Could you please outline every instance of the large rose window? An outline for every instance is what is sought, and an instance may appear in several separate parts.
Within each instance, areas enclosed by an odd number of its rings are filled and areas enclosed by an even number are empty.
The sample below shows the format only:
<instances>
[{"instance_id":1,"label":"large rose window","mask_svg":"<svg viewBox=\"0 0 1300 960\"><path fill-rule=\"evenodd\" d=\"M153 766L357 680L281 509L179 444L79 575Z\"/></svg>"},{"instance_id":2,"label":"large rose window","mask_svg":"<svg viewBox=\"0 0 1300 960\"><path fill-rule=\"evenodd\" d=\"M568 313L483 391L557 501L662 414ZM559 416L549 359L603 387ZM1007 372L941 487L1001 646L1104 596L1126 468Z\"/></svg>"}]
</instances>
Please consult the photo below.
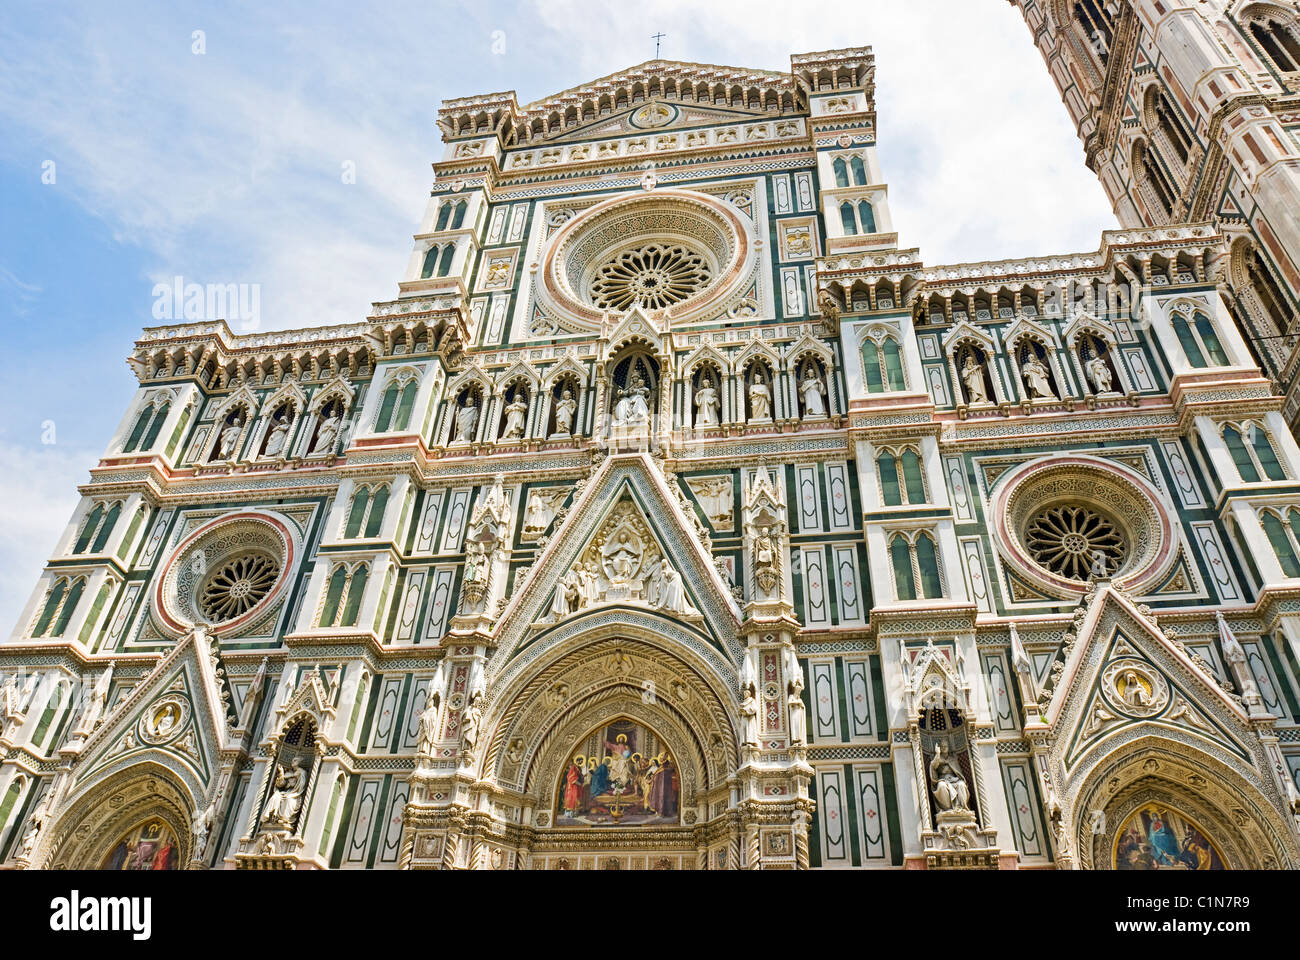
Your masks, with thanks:
<instances>
[{"instance_id":1,"label":"large rose window","mask_svg":"<svg viewBox=\"0 0 1300 960\"><path fill-rule=\"evenodd\" d=\"M299 547L296 529L280 515L252 511L225 515L201 525L178 545L166 562L155 590L155 611L164 626L181 633L200 623L208 624L217 635L229 634L260 624L280 608L288 578L285 573L293 567Z\"/></svg>"},{"instance_id":2,"label":"large rose window","mask_svg":"<svg viewBox=\"0 0 1300 960\"><path fill-rule=\"evenodd\" d=\"M660 309L680 302L705 289L711 277L711 268L704 256L683 245L651 243L617 253L599 268L591 285L592 302L596 307L623 312L635 305L647 309Z\"/></svg>"},{"instance_id":3,"label":"large rose window","mask_svg":"<svg viewBox=\"0 0 1300 960\"><path fill-rule=\"evenodd\" d=\"M662 311L673 321L704 319L725 315L728 308L751 293L757 261L752 223L731 204L710 195L677 189L659 189L601 202L566 223L543 250L537 286L539 308L559 324L573 330L598 328L608 313L624 313L635 308L649 312Z\"/></svg>"},{"instance_id":4,"label":"large rose window","mask_svg":"<svg viewBox=\"0 0 1300 960\"><path fill-rule=\"evenodd\" d=\"M1178 554L1177 532L1163 498L1150 481L1132 469L1100 457L1069 455L1031 461L1005 473L998 481L992 497L991 509L999 551L1018 579L1050 595L1077 596L1102 570L1123 589L1139 596L1161 584Z\"/></svg>"}]
</instances>

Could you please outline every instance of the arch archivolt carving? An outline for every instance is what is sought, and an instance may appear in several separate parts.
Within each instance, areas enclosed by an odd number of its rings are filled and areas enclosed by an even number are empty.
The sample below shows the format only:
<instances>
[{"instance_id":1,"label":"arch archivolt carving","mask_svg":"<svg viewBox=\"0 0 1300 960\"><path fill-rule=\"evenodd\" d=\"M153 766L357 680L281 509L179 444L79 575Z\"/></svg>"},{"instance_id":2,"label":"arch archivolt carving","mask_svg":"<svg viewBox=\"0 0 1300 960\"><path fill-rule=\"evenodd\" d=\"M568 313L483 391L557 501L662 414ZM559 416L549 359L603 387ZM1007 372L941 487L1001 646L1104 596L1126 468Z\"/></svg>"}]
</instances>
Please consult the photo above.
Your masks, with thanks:
<instances>
[{"instance_id":1,"label":"arch archivolt carving","mask_svg":"<svg viewBox=\"0 0 1300 960\"><path fill-rule=\"evenodd\" d=\"M653 729L671 746L682 768L684 808L699 793L719 787L738 766L737 738L729 718L736 713L725 683L688 652L654 642L651 636L630 636L633 631L605 630L571 639L548 657L545 665L508 685L500 696L501 709L486 719L493 732L485 760L485 770L493 771L502 787L526 792L547 805L569 750L578 739L600 724L624 715Z\"/></svg>"},{"instance_id":2,"label":"arch archivolt carving","mask_svg":"<svg viewBox=\"0 0 1300 960\"><path fill-rule=\"evenodd\" d=\"M192 857L191 821L197 804L189 788L169 769L156 761L141 761L137 756L127 768L98 779L86 787L73 799L64 803L64 809L52 831L46 866L52 869L98 869L114 845L133 826L155 818L164 821L173 833L180 848L176 863L186 865Z\"/></svg>"},{"instance_id":3,"label":"arch archivolt carving","mask_svg":"<svg viewBox=\"0 0 1300 960\"><path fill-rule=\"evenodd\" d=\"M1253 770L1238 762L1230 763L1185 737L1174 738L1168 730L1153 731L1150 725L1124 730L1094 753L1098 760L1086 769L1080 768L1065 782L1061 797L1075 797L1073 821L1080 866L1085 869L1111 869L1117 833L1133 812L1150 803L1189 817L1206 832L1231 869L1274 869L1294 867L1298 863L1296 844L1275 803L1266 796Z\"/></svg>"}]
</instances>

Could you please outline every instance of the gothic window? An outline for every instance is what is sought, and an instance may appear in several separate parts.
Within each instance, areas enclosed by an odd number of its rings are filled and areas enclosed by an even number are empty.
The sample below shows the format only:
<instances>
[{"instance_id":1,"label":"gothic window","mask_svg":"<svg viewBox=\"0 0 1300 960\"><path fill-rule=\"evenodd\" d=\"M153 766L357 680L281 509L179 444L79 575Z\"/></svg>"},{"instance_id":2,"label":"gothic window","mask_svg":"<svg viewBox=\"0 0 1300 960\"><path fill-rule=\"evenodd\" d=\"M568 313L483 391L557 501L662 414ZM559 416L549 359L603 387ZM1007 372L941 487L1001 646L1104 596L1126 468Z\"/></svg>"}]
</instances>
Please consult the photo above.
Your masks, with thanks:
<instances>
[{"instance_id":1,"label":"gothic window","mask_svg":"<svg viewBox=\"0 0 1300 960\"><path fill-rule=\"evenodd\" d=\"M124 447L122 452L145 451L152 448L170 411L170 402L165 401L147 404L141 411Z\"/></svg>"},{"instance_id":2,"label":"gothic window","mask_svg":"<svg viewBox=\"0 0 1300 960\"><path fill-rule=\"evenodd\" d=\"M840 204L840 214L845 236L851 236L862 234L873 234L877 232L877 228L873 208L870 202L864 199L857 201L856 208L854 203L847 200Z\"/></svg>"},{"instance_id":3,"label":"gothic window","mask_svg":"<svg viewBox=\"0 0 1300 960\"><path fill-rule=\"evenodd\" d=\"M439 247L436 245L430 247L426 252L423 262L421 273L421 279L425 279L433 277L436 270L439 251Z\"/></svg>"},{"instance_id":4,"label":"gothic window","mask_svg":"<svg viewBox=\"0 0 1300 960\"><path fill-rule=\"evenodd\" d=\"M1194 367L1200 368L1208 366L1228 366L1229 361L1223 349L1213 325L1205 314L1196 311L1190 324L1184 313L1173 313L1172 322L1177 337L1190 364Z\"/></svg>"},{"instance_id":5,"label":"gothic window","mask_svg":"<svg viewBox=\"0 0 1300 960\"><path fill-rule=\"evenodd\" d=\"M448 227L452 210L452 204L444 200L440 206L437 221L435 227L435 232L445 231Z\"/></svg>"},{"instance_id":6,"label":"gothic window","mask_svg":"<svg viewBox=\"0 0 1300 960\"><path fill-rule=\"evenodd\" d=\"M845 236L852 236L857 234L857 223L852 203L845 201L840 206L840 215Z\"/></svg>"},{"instance_id":7,"label":"gothic window","mask_svg":"<svg viewBox=\"0 0 1300 960\"><path fill-rule=\"evenodd\" d=\"M369 569L367 564L362 563L350 567L345 564L335 565L328 582L325 600L318 623L323 628L356 626Z\"/></svg>"},{"instance_id":8,"label":"gothic window","mask_svg":"<svg viewBox=\"0 0 1300 960\"><path fill-rule=\"evenodd\" d=\"M846 160L844 156L838 156L833 160L832 167L837 187L864 186L868 184L864 161L860 155L854 155Z\"/></svg>"},{"instance_id":9,"label":"gothic window","mask_svg":"<svg viewBox=\"0 0 1300 960\"><path fill-rule=\"evenodd\" d=\"M916 448L908 446L899 451L885 449L876 460L884 505L893 506L924 504L927 500L921 457Z\"/></svg>"},{"instance_id":10,"label":"gothic window","mask_svg":"<svg viewBox=\"0 0 1300 960\"><path fill-rule=\"evenodd\" d=\"M1074 16L1102 66L1105 67L1108 62L1114 38L1115 23L1118 18L1118 8L1116 0L1077 0L1073 7Z\"/></svg>"},{"instance_id":11,"label":"gothic window","mask_svg":"<svg viewBox=\"0 0 1300 960\"><path fill-rule=\"evenodd\" d=\"M391 379L383 394L375 426L375 433L402 431L407 429L418 389L418 380L413 376L396 376Z\"/></svg>"},{"instance_id":12,"label":"gothic window","mask_svg":"<svg viewBox=\"0 0 1300 960\"><path fill-rule=\"evenodd\" d=\"M879 342L869 337L862 341L862 356L864 380L868 393L879 393L889 391L902 391L906 389L903 373L901 353L898 342L891 337L885 337Z\"/></svg>"},{"instance_id":13,"label":"gothic window","mask_svg":"<svg viewBox=\"0 0 1300 960\"><path fill-rule=\"evenodd\" d=\"M847 164L843 157L836 157L833 161L832 165L836 186L841 188L850 186Z\"/></svg>"},{"instance_id":14,"label":"gothic window","mask_svg":"<svg viewBox=\"0 0 1300 960\"><path fill-rule=\"evenodd\" d=\"M864 164L861 156L855 156L851 158L850 167L855 185L864 186L868 183Z\"/></svg>"},{"instance_id":15,"label":"gothic window","mask_svg":"<svg viewBox=\"0 0 1300 960\"><path fill-rule=\"evenodd\" d=\"M890 556L894 575L896 595L899 600L933 599L944 596L935 541L929 533L922 531L912 539L901 533L895 534L890 543Z\"/></svg>"},{"instance_id":16,"label":"gothic window","mask_svg":"<svg viewBox=\"0 0 1300 960\"><path fill-rule=\"evenodd\" d=\"M60 578L50 590L32 633L32 637L62 637L84 591L86 583L84 578L79 577L70 582L68 578Z\"/></svg>"},{"instance_id":17,"label":"gothic window","mask_svg":"<svg viewBox=\"0 0 1300 960\"><path fill-rule=\"evenodd\" d=\"M451 224L451 229L460 229L463 225L464 220L467 208L467 201L461 200L455 206Z\"/></svg>"},{"instance_id":18,"label":"gothic window","mask_svg":"<svg viewBox=\"0 0 1300 960\"><path fill-rule=\"evenodd\" d=\"M1261 524L1282 568L1284 575L1290 578L1300 577L1300 510L1291 508L1285 511L1285 516L1279 511L1267 509L1260 513Z\"/></svg>"},{"instance_id":19,"label":"gothic window","mask_svg":"<svg viewBox=\"0 0 1300 960\"><path fill-rule=\"evenodd\" d=\"M1286 476L1266 431L1255 423L1247 421L1239 425L1231 423L1223 425L1222 435L1243 482L1257 482L1264 478L1275 481L1285 480Z\"/></svg>"},{"instance_id":20,"label":"gothic window","mask_svg":"<svg viewBox=\"0 0 1300 960\"><path fill-rule=\"evenodd\" d=\"M1247 26L1252 37L1280 72L1293 72L1300 71L1300 43L1294 26L1283 23L1272 17L1261 17L1251 21Z\"/></svg>"},{"instance_id":21,"label":"gothic window","mask_svg":"<svg viewBox=\"0 0 1300 960\"><path fill-rule=\"evenodd\" d=\"M109 537L120 515L122 503L116 502L106 508L105 504L97 502L88 516L73 547L72 554L80 554L89 551L93 553L101 552Z\"/></svg>"},{"instance_id":22,"label":"gothic window","mask_svg":"<svg viewBox=\"0 0 1300 960\"><path fill-rule=\"evenodd\" d=\"M359 537L373 538L379 535L389 495L389 486L380 485L372 489L368 486L359 487L353 497L345 526L343 537L350 540Z\"/></svg>"},{"instance_id":23,"label":"gothic window","mask_svg":"<svg viewBox=\"0 0 1300 960\"><path fill-rule=\"evenodd\" d=\"M1149 205L1156 208L1153 213L1161 214L1165 223L1173 216L1177 196L1162 166L1153 152L1140 143L1135 149L1132 167L1139 184L1139 188L1147 200Z\"/></svg>"},{"instance_id":24,"label":"gothic window","mask_svg":"<svg viewBox=\"0 0 1300 960\"><path fill-rule=\"evenodd\" d=\"M1153 89L1150 103L1151 117L1162 140L1173 152L1184 166L1190 157L1191 141L1173 106L1163 90Z\"/></svg>"},{"instance_id":25,"label":"gothic window","mask_svg":"<svg viewBox=\"0 0 1300 960\"><path fill-rule=\"evenodd\" d=\"M455 244L447 244L443 249L439 263L438 272L438 277L445 277L449 275L450 270L455 251Z\"/></svg>"}]
</instances>

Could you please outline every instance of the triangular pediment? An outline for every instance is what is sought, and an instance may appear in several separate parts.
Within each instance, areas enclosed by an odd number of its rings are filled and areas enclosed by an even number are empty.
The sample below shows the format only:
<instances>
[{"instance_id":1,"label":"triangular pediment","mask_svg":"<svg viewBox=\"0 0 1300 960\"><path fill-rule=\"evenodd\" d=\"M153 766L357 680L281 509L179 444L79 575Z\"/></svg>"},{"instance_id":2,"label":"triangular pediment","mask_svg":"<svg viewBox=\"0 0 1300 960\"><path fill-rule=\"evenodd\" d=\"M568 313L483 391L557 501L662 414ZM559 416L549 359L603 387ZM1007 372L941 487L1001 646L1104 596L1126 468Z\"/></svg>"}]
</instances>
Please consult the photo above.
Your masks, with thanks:
<instances>
[{"instance_id":1,"label":"triangular pediment","mask_svg":"<svg viewBox=\"0 0 1300 960\"><path fill-rule=\"evenodd\" d=\"M677 131L771 120L771 114L763 110L738 107L708 106L696 106L673 101L656 99L648 102L641 102L565 131L562 135L546 138L546 144L560 144L595 139L635 136L655 136Z\"/></svg>"},{"instance_id":2,"label":"triangular pediment","mask_svg":"<svg viewBox=\"0 0 1300 960\"><path fill-rule=\"evenodd\" d=\"M604 615L622 608L680 623L736 663L742 652L736 637L740 619L740 610L699 537L696 519L685 515L686 508L660 470L643 453L610 457L584 486L520 585L517 578L512 598L498 619L498 659L508 659L555 627L578 617ZM559 589L568 591L567 604L556 600Z\"/></svg>"},{"instance_id":3,"label":"triangular pediment","mask_svg":"<svg viewBox=\"0 0 1300 960\"><path fill-rule=\"evenodd\" d=\"M1247 761L1251 758L1249 721L1242 707L1225 691L1206 663L1160 629L1149 612L1107 583L1100 586L1081 617L1076 620L1077 636L1066 644L1064 662L1051 669L1058 676L1045 715L1055 743L1053 751L1067 771L1099 751L1116 736L1140 736L1162 727L1168 735L1214 747Z\"/></svg>"},{"instance_id":4,"label":"triangular pediment","mask_svg":"<svg viewBox=\"0 0 1300 960\"><path fill-rule=\"evenodd\" d=\"M103 773L145 760L156 761L180 776L196 799L206 795L218 764L218 754L227 745L231 716L223 681L217 674L218 667L210 639L191 633L182 638L82 743L74 781L74 791L100 778Z\"/></svg>"}]
</instances>

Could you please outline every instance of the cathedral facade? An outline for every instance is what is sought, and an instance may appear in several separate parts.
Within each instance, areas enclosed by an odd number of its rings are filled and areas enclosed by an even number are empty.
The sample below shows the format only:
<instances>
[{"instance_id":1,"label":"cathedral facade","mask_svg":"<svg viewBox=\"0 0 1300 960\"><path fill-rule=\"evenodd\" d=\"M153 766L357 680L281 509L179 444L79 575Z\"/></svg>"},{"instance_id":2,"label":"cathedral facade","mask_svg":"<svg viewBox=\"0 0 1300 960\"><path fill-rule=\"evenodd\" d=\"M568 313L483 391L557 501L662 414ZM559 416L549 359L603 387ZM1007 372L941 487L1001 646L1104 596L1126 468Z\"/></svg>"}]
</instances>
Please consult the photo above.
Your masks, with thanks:
<instances>
[{"instance_id":1,"label":"cathedral facade","mask_svg":"<svg viewBox=\"0 0 1300 960\"><path fill-rule=\"evenodd\" d=\"M510 92L443 102L438 118L446 149L397 294L356 324L235 336L222 321L146 328L129 360L140 385L0 657L0 862L9 869L733 869L888 868L1238 869L1300 866L1300 452L1229 284L1235 239L1211 216L1106 231L1096 251L935 267L898 243L878 155L872 52L859 48L792 56L788 73L654 60L523 107Z\"/></svg>"}]
</instances>

